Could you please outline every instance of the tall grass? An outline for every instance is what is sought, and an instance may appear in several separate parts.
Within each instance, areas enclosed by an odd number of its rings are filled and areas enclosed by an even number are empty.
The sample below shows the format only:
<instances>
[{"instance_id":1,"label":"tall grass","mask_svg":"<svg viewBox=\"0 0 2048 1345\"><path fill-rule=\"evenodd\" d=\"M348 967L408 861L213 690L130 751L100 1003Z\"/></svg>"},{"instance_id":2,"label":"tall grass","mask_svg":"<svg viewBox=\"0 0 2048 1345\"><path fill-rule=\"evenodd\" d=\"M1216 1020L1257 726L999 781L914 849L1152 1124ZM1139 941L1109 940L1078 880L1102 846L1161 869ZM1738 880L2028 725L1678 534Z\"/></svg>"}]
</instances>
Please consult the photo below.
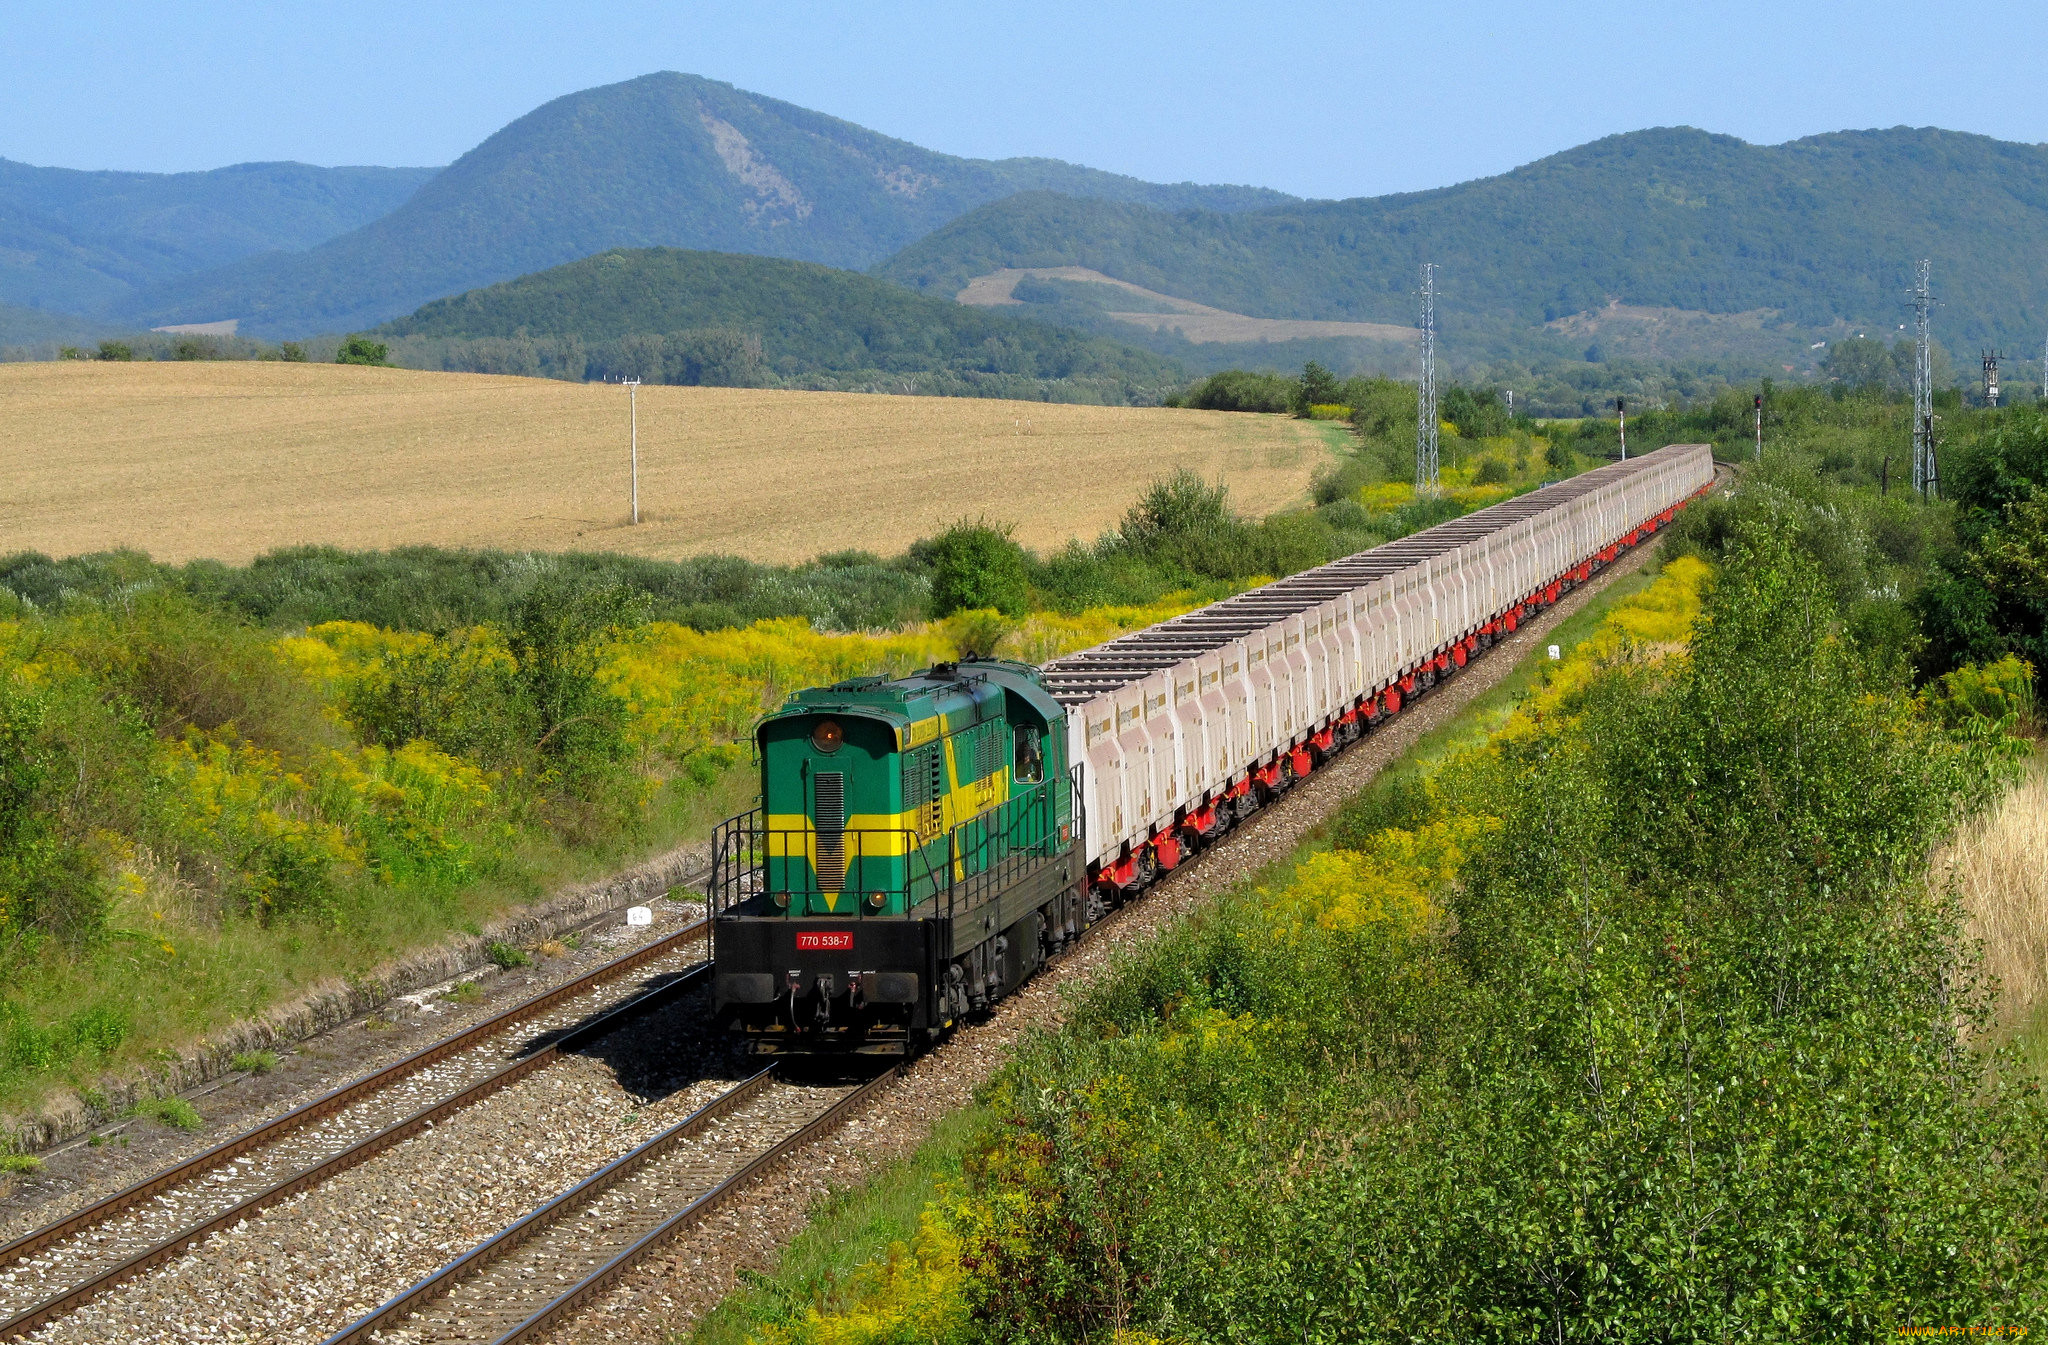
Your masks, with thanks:
<instances>
[{"instance_id":1,"label":"tall grass","mask_svg":"<svg viewBox=\"0 0 2048 1345\"><path fill-rule=\"evenodd\" d=\"M1937 872L1945 871L1968 914L1969 936L1982 942L1985 969L2002 986L2001 1021L2006 1028L2030 1023L2048 1004L2048 760L2037 754L2022 779L1994 808L1961 829L1937 863Z\"/></svg>"}]
</instances>

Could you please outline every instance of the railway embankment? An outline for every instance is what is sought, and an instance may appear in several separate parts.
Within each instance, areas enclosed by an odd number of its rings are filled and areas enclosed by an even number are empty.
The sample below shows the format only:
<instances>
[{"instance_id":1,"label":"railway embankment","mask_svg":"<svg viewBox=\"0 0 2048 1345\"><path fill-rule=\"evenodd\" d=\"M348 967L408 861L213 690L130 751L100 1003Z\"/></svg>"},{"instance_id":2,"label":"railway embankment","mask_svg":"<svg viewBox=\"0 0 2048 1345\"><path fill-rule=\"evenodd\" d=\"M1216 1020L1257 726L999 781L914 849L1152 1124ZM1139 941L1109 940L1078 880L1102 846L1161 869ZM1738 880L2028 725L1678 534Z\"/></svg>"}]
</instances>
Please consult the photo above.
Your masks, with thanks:
<instances>
[{"instance_id":1,"label":"railway embankment","mask_svg":"<svg viewBox=\"0 0 2048 1345\"><path fill-rule=\"evenodd\" d=\"M1133 908L1169 934L1127 944L1075 993L1013 1028L1008 1057L950 1095L981 1107L868 1195L839 1195L775 1270L696 1333L698 1341L1074 1339L1115 1330L1128 1339L1458 1330L1587 1320L1718 1335L1770 1320L1884 1331L1903 1325L2026 1320L2041 1304L2048 1225L2036 1195L2048 1116L2017 1055L1993 1054L1996 994L1979 975L1972 914L1928 868L1937 845L2010 779L2014 740L1946 716L1847 633L1820 576L1779 531L1750 534L1716 576L1690 561L1623 606L1508 717L1439 738L1433 761L1365 790L1335 774L1324 836L1300 828ZM695 1316L709 1259L699 1250L646 1287L644 1305L676 1329ZM619 1312L574 1339L663 1339ZM773 1211L795 1232L801 1199Z\"/></svg>"}]
</instances>

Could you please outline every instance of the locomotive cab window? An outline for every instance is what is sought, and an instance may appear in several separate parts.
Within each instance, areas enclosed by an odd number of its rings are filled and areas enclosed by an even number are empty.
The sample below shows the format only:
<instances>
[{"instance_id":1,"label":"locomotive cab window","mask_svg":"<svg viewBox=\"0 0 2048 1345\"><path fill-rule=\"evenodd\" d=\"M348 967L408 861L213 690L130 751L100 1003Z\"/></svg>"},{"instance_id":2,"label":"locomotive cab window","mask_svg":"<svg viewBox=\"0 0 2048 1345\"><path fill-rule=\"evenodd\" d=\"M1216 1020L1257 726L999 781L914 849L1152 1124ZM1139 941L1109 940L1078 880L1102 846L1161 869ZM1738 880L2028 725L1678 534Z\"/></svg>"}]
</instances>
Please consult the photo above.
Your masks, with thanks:
<instances>
[{"instance_id":1,"label":"locomotive cab window","mask_svg":"<svg viewBox=\"0 0 2048 1345\"><path fill-rule=\"evenodd\" d=\"M1031 727L1019 727L1015 730L1014 741L1015 780L1020 783L1040 783L1043 779L1044 769L1038 729Z\"/></svg>"}]
</instances>

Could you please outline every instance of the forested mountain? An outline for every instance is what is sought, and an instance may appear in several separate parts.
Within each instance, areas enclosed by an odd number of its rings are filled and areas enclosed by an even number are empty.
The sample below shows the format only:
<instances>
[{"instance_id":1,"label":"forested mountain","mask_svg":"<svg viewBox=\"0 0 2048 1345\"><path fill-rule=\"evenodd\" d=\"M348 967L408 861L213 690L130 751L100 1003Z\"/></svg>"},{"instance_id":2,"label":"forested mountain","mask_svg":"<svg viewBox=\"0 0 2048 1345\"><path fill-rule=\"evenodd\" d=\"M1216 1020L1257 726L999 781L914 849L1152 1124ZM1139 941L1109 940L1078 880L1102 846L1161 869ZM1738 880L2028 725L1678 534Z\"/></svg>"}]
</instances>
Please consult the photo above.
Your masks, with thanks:
<instances>
[{"instance_id":1,"label":"forested mountain","mask_svg":"<svg viewBox=\"0 0 2048 1345\"><path fill-rule=\"evenodd\" d=\"M364 326L402 314L426 301L618 247L668 245L779 256L858 268L873 264L967 210L1017 191L1043 189L1172 209L1198 207L1226 211L1291 201L1280 193L1244 187L1164 186L1046 159L970 160L933 152L812 111L694 76L660 73L559 98L508 125L454 163L390 215L302 254L265 256L157 286L121 311L150 324L240 318L246 332L287 335Z\"/></svg>"},{"instance_id":2,"label":"forested mountain","mask_svg":"<svg viewBox=\"0 0 2048 1345\"><path fill-rule=\"evenodd\" d=\"M307 248L389 213L439 170L431 168L319 167L295 163L250 163L204 172L166 174L46 168L0 159L0 301L58 312L95 312L117 305L143 285L273 250Z\"/></svg>"},{"instance_id":3,"label":"forested mountain","mask_svg":"<svg viewBox=\"0 0 2048 1345\"><path fill-rule=\"evenodd\" d=\"M1420 263L1438 262L1438 304L1448 349L1500 357L1542 351L1613 355L1647 334L1703 352L1733 347L1802 356L1814 340L1897 329L1915 258L1932 258L1940 332L1952 349L1999 341L2031 353L2048 325L2048 148L1936 130L1843 131L1769 147L1680 127L1611 136L1498 176L1433 191L1331 202L1293 203L1246 212L1174 211L1039 192L997 201L943 227L877 268L876 273L931 294L951 295L995 268L1081 266L1175 296L1258 317L1413 323Z\"/></svg>"},{"instance_id":4,"label":"forested mountain","mask_svg":"<svg viewBox=\"0 0 2048 1345\"><path fill-rule=\"evenodd\" d=\"M858 388L1118 402L1154 400L1185 377L1175 363L1116 342L923 296L859 272L778 258L659 248L613 251L432 303L379 329L401 362L422 367L589 378L628 376L669 383Z\"/></svg>"}]
</instances>

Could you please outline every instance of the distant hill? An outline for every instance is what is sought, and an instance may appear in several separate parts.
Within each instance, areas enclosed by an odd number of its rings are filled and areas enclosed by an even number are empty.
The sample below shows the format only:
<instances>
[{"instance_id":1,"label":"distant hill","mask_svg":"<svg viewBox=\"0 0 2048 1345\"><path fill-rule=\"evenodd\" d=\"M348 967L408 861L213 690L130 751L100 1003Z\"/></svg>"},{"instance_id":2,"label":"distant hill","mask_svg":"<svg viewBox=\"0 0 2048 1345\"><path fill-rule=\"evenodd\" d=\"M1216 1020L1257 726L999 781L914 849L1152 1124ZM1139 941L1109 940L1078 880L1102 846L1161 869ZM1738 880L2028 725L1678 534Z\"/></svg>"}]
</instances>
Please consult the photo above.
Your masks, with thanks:
<instances>
[{"instance_id":1,"label":"distant hill","mask_svg":"<svg viewBox=\"0 0 2048 1345\"><path fill-rule=\"evenodd\" d=\"M289 335L364 327L402 314L427 301L618 247L665 245L777 256L847 267L870 266L967 210L1018 191L1043 189L1169 209L1233 210L1281 204L1295 198L1255 188L1155 184L1046 159L970 160L929 151L825 115L694 76L660 73L559 98L516 120L464 155L392 214L301 254L259 256L224 269L162 283L119 309L149 325L239 318L245 334Z\"/></svg>"},{"instance_id":2,"label":"distant hill","mask_svg":"<svg viewBox=\"0 0 2048 1345\"><path fill-rule=\"evenodd\" d=\"M0 301L62 312L103 311L125 300L138 287L272 250L307 248L389 213L439 170L431 168L319 167L295 163L255 163L193 173L99 172L40 167L0 159Z\"/></svg>"},{"instance_id":3,"label":"distant hill","mask_svg":"<svg viewBox=\"0 0 2048 1345\"><path fill-rule=\"evenodd\" d=\"M116 334L111 329L74 316L15 305L0 303L0 346L45 347L53 343L77 344Z\"/></svg>"},{"instance_id":4,"label":"distant hill","mask_svg":"<svg viewBox=\"0 0 2048 1345\"><path fill-rule=\"evenodd\" d=\"M861 273L777 258L663 248L613 251L429 304L379 329L403 362L427 367L587 378L626 375L658 382L901 390L1093 401L1154 401L1186 376L1174 362L1116 342L928 297Z\"/></svg>"},{"instance_id":5,"label":"distant hill","mask_svg":"<svg viewBox=\"0 0 2048 1345\"><path fill-rule=\"evenodd\" d=\"M1535 355L1686 357L1732 354L1806 369L1819 355L1812 343L1855 333L1896 334L1914 260L1932 258L1940 338L1954 350L1997 342L2031 355L2048 326L2048 148L1936 130L1845 131L1767 147L1680 127L1608 137L1498 176L1427 192L1224 213L1030 193L989 204L939 229L875 269L875 273L931 295L956 296L978 277L1009 268L1080 267L1186 300L1256 317L1413 324L1420 263L1436 261L1444 350L1461 359Z\"/></svg>"}]
</instances>

